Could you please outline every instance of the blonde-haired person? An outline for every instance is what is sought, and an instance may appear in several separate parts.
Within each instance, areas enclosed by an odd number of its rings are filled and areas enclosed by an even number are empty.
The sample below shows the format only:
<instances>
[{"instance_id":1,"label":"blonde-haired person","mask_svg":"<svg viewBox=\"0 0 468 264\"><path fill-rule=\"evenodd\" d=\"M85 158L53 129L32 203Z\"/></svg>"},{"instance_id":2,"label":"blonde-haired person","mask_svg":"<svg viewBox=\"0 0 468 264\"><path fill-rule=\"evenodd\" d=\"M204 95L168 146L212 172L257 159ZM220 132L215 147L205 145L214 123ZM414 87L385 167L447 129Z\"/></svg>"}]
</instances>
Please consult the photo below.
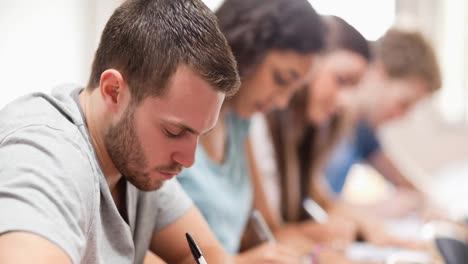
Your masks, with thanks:
<instances>
[{"instance_id":1,"label":"blonde-haired person","mask_svg":"<svg viewBox=\"0 0 468 264\"><path fill-rule=\"evenodd\" d=\"M393 28L388 31L375 45L376 60L369 69L352 99L343 102L342 107L351 117L353 126L334 149L324 169L324 174L332 195L338 196L342 190L345 180L352 165L359 162L366 162L384 176L395 188L392 198L369 206L357 207L348 205L336 206L355 218L363 227L361 231L362 235L373 242L383 244L412 245L389 235L384 232L376 222L383 217L400 217L410 213L424 213L433 209L427 199L417 188L392 162L381 147L376 131L384 124L402 117L415 105L422 99L431 95L441 87L441 75L435 52L429 41L418 31L409 31ZM370 211L376 218L370 216L362 211ZM364 220L363 214L371 220ZM430 213L436 216L440 214L436 212Z\"/></svg>"},{"instance_id":2,"label":"blonde-haired person","mask_svg":"<svg viewBox=\"0 0 468 264\"><path fill-rule=\"evenodd\" d=\"M392 216L402 214L420 205L422 196L417 193L414 185L391 161L382 149L376 134L376 130L386 123L404 116L416 103L439 89L441 85L441 76L435 53L429 42L418 32L408 32L391 28L376 46L376 52L378 59L370 69L360 86L353 100L348 100L343 107L348 112L353 113L354 121L354 127L340 143L333 152L325 171L326 177L332 191L337 194L341 192L350 168L354 163L365 162L372 166L397 188L402 190L401 194L409 198L414 197L406 205L395 208L385 208L387 212L380 210L384 214Z\"/></svg>"}]
</instances>

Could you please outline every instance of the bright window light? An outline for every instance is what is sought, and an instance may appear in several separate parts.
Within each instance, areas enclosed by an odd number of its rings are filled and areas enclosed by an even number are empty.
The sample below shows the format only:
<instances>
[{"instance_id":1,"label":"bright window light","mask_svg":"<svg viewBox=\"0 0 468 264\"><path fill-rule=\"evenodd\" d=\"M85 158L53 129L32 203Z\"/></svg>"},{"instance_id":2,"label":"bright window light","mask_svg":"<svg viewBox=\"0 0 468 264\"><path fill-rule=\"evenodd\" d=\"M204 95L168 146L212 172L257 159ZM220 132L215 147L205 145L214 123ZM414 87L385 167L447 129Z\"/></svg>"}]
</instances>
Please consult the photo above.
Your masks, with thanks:
<instances>
[{"instance_id":1,"label":"bright window light","mask_svg":"<svg viewBox=\"0 0 468 264\"><path fill-rule=\"evenodd\" d=\"M468 58L465 54L468 50L466 47L467 42L465 32L468 32L465 27L467 21L466 14L467 6L465 1L452 1L448 2L444 2L445 7L444 12L445 23L443 24L441 52L441 66L443 78L443 88L440 93L440 98L441 110L443 115L447 121L455 123L466 120L468 113L466 109L468 102L468 89L465 85L466 79L466 58Z\"/></svg>"},{"instance_id":2,"label":"bright window light","mask_svg":"<svg viewBox=\"0 0 468 264\"><path fill-rule=\"evenodd\" d=\"M394 22L395 16L395 0L382 0L378 1L372 0L355 0L351 1L347 0L309 0L309 1L318 13L326 15L335 15L344 19L358 30L367 39L372 41L377 39L383 35Z\"/></svg>"},{"instance_id":3,"label":"bright window light","mask_svg":"<svg viewBox=\"0 0 468 264\"><path fill-rule=\"evenodd\" d=\"M210 9L214 11L222 4L223 0L203 0L203 1Z\"/></svg>"},{"instance_id":4,"label":"bright window light","mask_svg":"<svg viewBox=\"0 0 468 264\"><path fill-rule=\"evenodd\" d=\"M351 1L347 0L309 0L309 1L318 13L326 15L335 15L344 19L364 35L365 38L372 41L381 37L394 22L395 16L395 0L381 0L377 1L373 0L355 0ZM215 10L222 4L223 0L202 0L210 9Z\"/></svg>"}]
</instances>

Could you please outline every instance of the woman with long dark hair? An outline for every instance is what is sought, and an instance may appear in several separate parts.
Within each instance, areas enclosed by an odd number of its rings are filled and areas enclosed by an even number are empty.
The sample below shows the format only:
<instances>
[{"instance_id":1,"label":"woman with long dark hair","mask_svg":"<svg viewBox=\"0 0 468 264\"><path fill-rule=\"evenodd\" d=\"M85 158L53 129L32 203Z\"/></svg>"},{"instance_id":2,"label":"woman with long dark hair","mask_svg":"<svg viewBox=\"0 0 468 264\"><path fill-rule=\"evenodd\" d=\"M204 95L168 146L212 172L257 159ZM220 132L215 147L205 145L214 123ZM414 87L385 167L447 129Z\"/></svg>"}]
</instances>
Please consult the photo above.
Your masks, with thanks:
<instances>
[{"instance_id":1,"label":"woman with long dark hair","mask_svg":"<svg viewBox=\"0 0 468 264\"><path fill-rule=\"evenodd\" d=\"M194 166L184 171L178 178L181 184L197 206L224 247L231 254L239 253L242 236L253 207L253 191L250 173L253 162L248 137L250 118L254 112L267 112L273 109L286 107L293 94L300 88L300 84L309 72L315 54L319 52L323 46L323 26L320 18L307 0L226 0L216 13L221 29L225 35L237 61L242 83L240 90L236 95L226 102L220 114L217 126L208 134L201 138L196 154L196 160ZM299 260L297 255L279 244L266 243L240 254L235 258L242 263L297 263ZM177 131L172 132L177 135Z\"/></svg>"},{"instance_id":2,"label":"woman with long dark hair","mask_svg":"<svg viewBox=\"0 0 468 264\"><path fill-rule=\"evenodd\" d=\"M326 23L325 47L317 59L309 80L303 89L295 95L287 109L273 111L264 118L262 116L256 117L253 129L255 137L259 174L264 177L256 180L256 193L266 192L267 201L258 201L258 206L265 216L271 228L277 232L284 235L286 240L302 245L306 244L303 239L295 240L290 237L307 237L316 241L350 242L355 236L353 225L341 220L319 225L311 221L302 221L310 218L302 208L302 200L307 197L313 197L321 203L319 181L309 175L310 171L315 171L325 158L328 151L334 144L346 125L344 113L340 113L338 106L340 100L345 100L355 91L356 87L366 70L371 57L369 45L366 39L353 27L341 18L334 16L326 16L322 18ZM261 199L261 195L256 196Z\"/></svg>"}]
</instances>

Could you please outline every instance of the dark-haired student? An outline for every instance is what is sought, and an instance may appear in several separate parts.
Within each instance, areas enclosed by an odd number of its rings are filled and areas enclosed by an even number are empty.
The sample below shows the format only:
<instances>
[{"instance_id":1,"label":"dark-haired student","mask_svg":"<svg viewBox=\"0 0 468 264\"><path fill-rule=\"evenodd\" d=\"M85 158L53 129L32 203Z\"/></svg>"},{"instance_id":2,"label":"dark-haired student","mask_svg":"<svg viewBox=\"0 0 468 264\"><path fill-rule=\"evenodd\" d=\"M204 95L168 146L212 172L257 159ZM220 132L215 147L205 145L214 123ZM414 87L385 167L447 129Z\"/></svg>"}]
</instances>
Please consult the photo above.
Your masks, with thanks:
<instances>
[{"instance_id":1,"label":"dark-haired student","mask_svg":"<svg viewBox=\"0 0 468 264\"><path fill-rule=\"evenodd\" d=\"M315 55L323 48L323 24L320 17L306 0L226 0L216 13L221 27L236 58L242 82L239 92L223 105L218 123L214 130L202 137L196 155L196 161L193 167L183 172L178 179L195 203L226 250L232 254L236 254L236 260L242 263L299 263L301 251L285 246L281 243L263 243L240 252L241 240L254 204L254 193L251 175L253 166L252 150L248 137L251 116L257 112L268 112L275 108L285 108L293 94L300 89L300 85L309 74Z\"/></svg>"}]
</instances>

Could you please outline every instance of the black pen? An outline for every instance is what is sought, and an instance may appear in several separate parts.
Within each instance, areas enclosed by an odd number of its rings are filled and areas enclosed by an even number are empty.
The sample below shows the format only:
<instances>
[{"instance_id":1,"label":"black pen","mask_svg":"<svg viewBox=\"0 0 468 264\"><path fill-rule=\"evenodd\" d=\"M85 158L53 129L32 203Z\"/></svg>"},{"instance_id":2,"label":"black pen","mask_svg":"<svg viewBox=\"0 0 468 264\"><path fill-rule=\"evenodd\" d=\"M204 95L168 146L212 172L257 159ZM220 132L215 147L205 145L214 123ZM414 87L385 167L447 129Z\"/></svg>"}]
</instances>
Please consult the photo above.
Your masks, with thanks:
<instances>
[{"instance_id":1,"label":"black pen","mask_svg":"<svg viewBox=\"0 0 468 264\"><path fill-rule=\"evenodd\" d=\"M199 264L207 264L207 263L203 256L201 251L198 246L188 232L187 234L186 232L186 238L188 242L191 252L194 258L197 262Z\"/></svg>"}]
</instances>

